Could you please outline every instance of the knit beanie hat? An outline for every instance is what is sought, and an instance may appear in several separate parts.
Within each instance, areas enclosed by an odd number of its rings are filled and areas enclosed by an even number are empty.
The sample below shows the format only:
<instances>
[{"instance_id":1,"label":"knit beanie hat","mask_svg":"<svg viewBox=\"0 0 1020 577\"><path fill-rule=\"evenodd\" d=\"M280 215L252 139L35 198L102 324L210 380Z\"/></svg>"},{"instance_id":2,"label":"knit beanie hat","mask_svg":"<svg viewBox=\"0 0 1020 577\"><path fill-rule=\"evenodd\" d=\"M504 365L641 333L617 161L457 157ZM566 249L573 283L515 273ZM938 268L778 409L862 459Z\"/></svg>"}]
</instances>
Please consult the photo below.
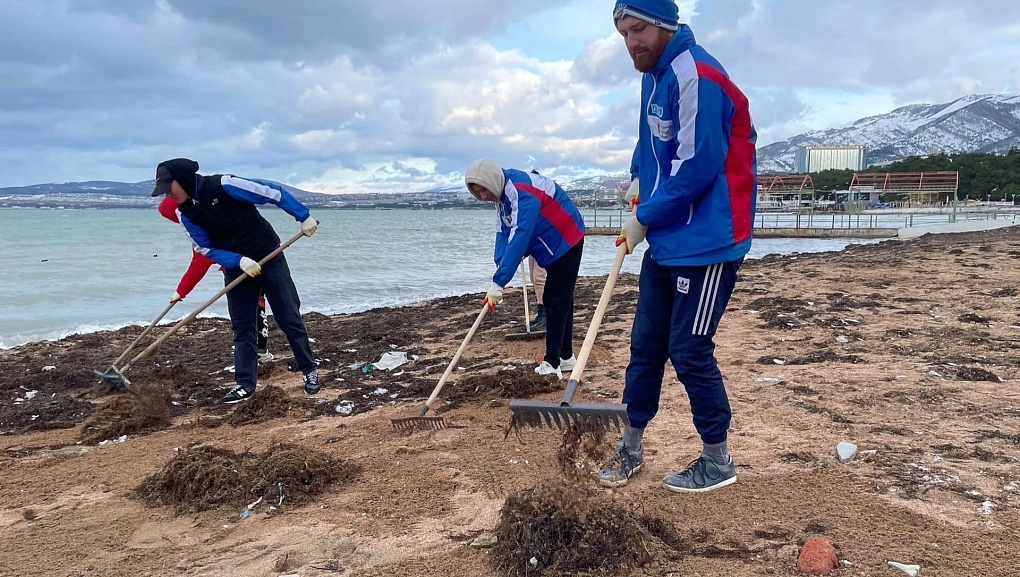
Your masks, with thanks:
<instances>
[{"instance_id":1,"label":"knit beanie hat","mask_svg":"<svg viewBox=\"0 0 1020 577\"><path fill-rule=\"evenodd\" d=\"M172 181L177 181L190 198L195 196L195 176L200 167L196 161L185 158L177 158L161 162L156 168L156 184L152 196L164 195L169 191Z\"/></svg>"},{"instance_id":2,"label":"knit beanie hat","mask_svg":"<svg viewBox=\"0 0 1020 577\"><path fill-rule=\"evenodd\" d=\"M501 167L493 161L489 159L481 159L472 163L467 170L465 180L470 192L470 184L478 184L494 194L497 200L501 198L505 182L505 176ZM471 194L478 198L473 191Z\"/></svg>"},{"instance_id":3,"label":"knit beanie hat","mask_svg":"<svg viewBox=\"0 0 1020 577\"><path fill-rule=\"evenodd\" d=\"M623 17L631 16L670 31L676 31L679 26L679 9L673 0L617 0L613 15L614 23Z\"/></svg>"}]
</instances>

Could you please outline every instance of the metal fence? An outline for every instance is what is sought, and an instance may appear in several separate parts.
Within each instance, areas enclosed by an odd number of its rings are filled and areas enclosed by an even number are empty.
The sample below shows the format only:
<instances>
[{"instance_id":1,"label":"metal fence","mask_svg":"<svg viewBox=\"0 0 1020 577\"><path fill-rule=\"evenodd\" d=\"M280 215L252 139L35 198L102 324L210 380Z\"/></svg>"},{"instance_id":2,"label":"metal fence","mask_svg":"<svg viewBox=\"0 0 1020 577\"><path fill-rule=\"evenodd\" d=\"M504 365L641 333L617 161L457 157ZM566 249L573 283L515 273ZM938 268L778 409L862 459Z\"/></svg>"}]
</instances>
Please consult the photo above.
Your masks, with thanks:
<instances>
[{"instance_id":1,"label":"metal fence","mask_svg":"<svg viewBox=\"0 0 1020 577\"><path fill-rule=\"evenodd\" d=\"M780 229L784 228L805 229L860 229L905 228L936 225L970 221L999 220L1020 221L1020 207L971 207L954 210L948 206L945 210L920 210L896 209L851 213L845 213L825 211L760 212L755 215L754 224L755 229ZM579 208L586 227L619 228L631 214L622 206L596 207L590 204Z\"/></svg>"},{"instance_id":2,"label":"metal fence","mask_svg":"<svg viewBox=\"0 0 1020 577\"><path fill-rule=\"evenodd\" d=\"M586 227L593 228L591 227L617 228L621 227L624 221L631 215L621 207L597 207L587 206L579 208Z\"/></svg>"},{"instance_id":3,"label":"metal fence","mask_svg":"<svg viewBox=\"0 0 1020 577\"><path fill-rule=\"evenodd\" d=\"M760 213L755 216L754 225L756 229L796 228L821 229L864 229L887 228L908 228L916 226L927 226L969 221L1002 220L1014 221L1020 218L1020 211L1008 209L997 210L967 210L884 213L880 212L860 213L841 213L808 211L785 213Z\"/></svg>"}]
</instances>

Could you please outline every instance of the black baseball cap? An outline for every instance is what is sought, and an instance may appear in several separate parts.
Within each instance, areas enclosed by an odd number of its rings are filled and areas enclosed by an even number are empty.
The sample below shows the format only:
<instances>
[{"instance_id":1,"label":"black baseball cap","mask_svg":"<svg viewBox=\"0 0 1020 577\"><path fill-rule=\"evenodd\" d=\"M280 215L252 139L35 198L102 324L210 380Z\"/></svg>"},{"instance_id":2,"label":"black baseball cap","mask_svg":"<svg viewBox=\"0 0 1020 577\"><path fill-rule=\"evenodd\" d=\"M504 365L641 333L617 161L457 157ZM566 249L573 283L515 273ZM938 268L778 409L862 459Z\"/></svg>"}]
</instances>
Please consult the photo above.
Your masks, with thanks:
<instances>
[{"instance_id":1,"label":"black baseball cap","mask_svg":"<svg viewBox=\"0 0 1020 577\"><path fill-rule=\"evenodd\" d=\"M199 169L199 164L195 161L184 157L160 162L156 169L156 184L152 193L153 197L165 195L170 189L172 182L176 180L190 196L194 194L194 183L195 175Z\"/></svg>"},{"instance_id":2,"label":"black baseball cap","mask_svg":"<svg viewBox=\"0 0 1020 577\"><path fill-rule=\"evenodd\" d=\"M162 196L168 193L174 179L169 170L162 164L156 168L156 184L152 194L153 197Z\"/></svg>"}]
</instances>

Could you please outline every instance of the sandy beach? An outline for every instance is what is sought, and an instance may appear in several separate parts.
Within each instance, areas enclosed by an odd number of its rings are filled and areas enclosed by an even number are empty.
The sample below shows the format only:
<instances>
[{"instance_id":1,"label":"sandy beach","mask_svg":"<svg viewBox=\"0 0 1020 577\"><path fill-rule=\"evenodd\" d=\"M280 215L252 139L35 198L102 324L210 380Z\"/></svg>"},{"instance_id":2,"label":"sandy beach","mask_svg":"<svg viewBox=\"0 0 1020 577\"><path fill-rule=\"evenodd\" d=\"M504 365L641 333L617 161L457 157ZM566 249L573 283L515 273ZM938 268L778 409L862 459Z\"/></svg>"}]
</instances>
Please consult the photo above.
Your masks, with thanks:
<instances>
[{"instance_id":1,"label":"sandy beach","mask_svg":"<svg viewBox=\"0 0 1020 577\"><path fill-rule=\"evenodd\" d=\"M733 486L701 495L676 495L661 489L661 478L684 467L701 450L683 388L668 368L659 415L646 431L646 466L625 488L595 489L590 458L571 456L572 472L563 466L564 434L555 429L509 431L509 400L524 392L538 399L557 400L563 384L536 379L531 371L544 349L542 340L507 341L506 334L523 330L521 291L509 290L503 304L485 319L441 397L446 428L425 432L394 431L390 419L415 415L445 369L481 307L479 294L346 315L305 315L324 385L319 402L302 394L300 374L289 370L285 340L275 326L269 339L276 359L260 366L260 390L250 403L226 408L214 403L232 384L229 322L203 318L180 332L130 371L134 393L117 394L97 385L93 369L104 370L141 331L141 326L0 350L0 577L31 575L471 576L556 574L549 553L505 542L490 550L469 545L484 532L508 533L500 518L509 500L532 488L636 519L642 554L617 562L604 550L577 551L593 574L703 576L795 575L800 545L816 536L830 538L839 551L839 576L903 575L885 564L888 560L920 565L922 577L1020 574L1020 354L1020 228L937 235L847 248L843 252L776 256L746 262L715 340L733 412L729 442L740 480ZM638 277L622 275L581 383L579 397L588 402L619 402L627 360ZM163 474L168 464L213 449L232 462L215 475L237 474L236 493L217 500L194 480L176 503L156 489L183 477ZM579 348L605 280L581 278L576 296L575 343ZM265 472L281 443L290 452L276 461L297 464L287 483ZM363 368L391 351L406 352L411 361L390 371ZM840 464L834 448L843 441L858 445L857 460ZM542 558L530 567L505 560ZM616 442L611 434L591 454Z\"/></svg>"}]
</instances>

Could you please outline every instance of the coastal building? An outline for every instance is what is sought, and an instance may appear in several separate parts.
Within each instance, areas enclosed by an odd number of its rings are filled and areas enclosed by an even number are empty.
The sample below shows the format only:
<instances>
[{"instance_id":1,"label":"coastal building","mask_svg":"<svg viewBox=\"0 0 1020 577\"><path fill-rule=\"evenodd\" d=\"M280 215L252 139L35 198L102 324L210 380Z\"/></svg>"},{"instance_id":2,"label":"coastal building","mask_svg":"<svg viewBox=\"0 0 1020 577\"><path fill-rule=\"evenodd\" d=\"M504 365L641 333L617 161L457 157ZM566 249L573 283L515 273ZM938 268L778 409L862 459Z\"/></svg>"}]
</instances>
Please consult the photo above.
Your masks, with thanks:
<instances>
[{"instance_id":1,"label":"coastal building","mask_svg":"<svg viewBox=\"0 0 1020 577\"><path fill-rule=\"evenodd\" d=\"M756 201L756 211L761 212L795 210L802 206L811 205L815 190L811 174L758 174L758 193Z\"/></svg>"},{"instance_id":2,"label":"coastal building","mask_svg":"<svg viewBox=\"0 0 1020 577\"><path fill-rule=\"evenodd\" d=\"M830 169L862 171L866 169L866 145L848 145L846 146L808 146L800 148L795 154L795 172L800 173L812 173Z\"/></svg>"},{"instance_id":3,"label":"coastal building","mask_svg":"<svg viewBox=\"0 0 1020 577\"><path fill-rule=\"evenodd\" d=\"M936 206L952 204L958 196L959 182L959 171L929 171L927 172L890 172L886 173L872 172L854 174L848 194L848 204L854 204L856 208L902 208Z\"/></svg>"}]
</instances>

